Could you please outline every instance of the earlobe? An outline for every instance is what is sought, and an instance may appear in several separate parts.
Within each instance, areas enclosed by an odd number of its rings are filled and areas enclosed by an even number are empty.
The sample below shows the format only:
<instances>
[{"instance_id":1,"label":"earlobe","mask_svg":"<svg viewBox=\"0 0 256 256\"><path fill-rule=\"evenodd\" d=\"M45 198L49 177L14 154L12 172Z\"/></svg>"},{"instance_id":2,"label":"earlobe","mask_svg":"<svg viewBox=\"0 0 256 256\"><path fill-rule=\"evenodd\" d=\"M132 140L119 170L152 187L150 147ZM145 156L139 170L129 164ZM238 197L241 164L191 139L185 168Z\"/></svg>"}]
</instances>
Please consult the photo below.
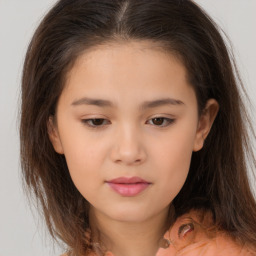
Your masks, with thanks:
<instances>
[{"instance_id":1,"label":"earlobe","mask_svg":"<svg viewBox=\"0 0 256 256\"><path fill-rule=\"evenodd\" d=\"M207 102L205 107L199 119L197 131L195 139L193 151L198 151L203 148L204 142L210 131L213 123L217 115L219 109L219 105L217 101L214 99L209 99Z\"/></svg>"},{"instance_id":2,"label":"earlobe","mask_svg":"<svg viewBox=\"0 0 256 256\"><path fill-rule=\"evenodd\" d=\"M55 151L60 154L64 154L63 148L62 145L58 131L57 127L55 123L54 118L53 116L50 116L48 121L47 123L48 135L51 142Z\"/></svg>"}]
</instances>

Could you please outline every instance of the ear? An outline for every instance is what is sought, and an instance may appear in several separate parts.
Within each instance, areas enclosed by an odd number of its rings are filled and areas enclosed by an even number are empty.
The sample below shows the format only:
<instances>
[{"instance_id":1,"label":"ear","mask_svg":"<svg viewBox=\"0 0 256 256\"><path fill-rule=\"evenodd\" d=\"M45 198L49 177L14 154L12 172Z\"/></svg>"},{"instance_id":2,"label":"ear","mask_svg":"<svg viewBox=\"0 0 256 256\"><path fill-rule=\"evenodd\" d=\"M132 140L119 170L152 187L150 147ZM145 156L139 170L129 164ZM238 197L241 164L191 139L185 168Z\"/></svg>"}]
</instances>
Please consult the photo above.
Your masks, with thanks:
<instances>
[{"instance_id":1,"label":"ear","mask_svg":"<svg viewBox=\"0 0 256 256\"><path fill-rule=\"evenodd\" d=\"M204 142L209 133L213 123L217 115L219 109L219 105L217 101L214 99L209 99L207 102L205 107L199 119L196 135L194 143L194 146L193 151L198 151L203 148Z\"/></svg>"},{"instance_id":2,"label":"ear","mask_svg":"<svg viewBox=\"0 0 256 256\"><path fill-rule=\"evenodd\" d=\"M53 147L57 153L62 154L64 153L62 145L59 134L57 126L53 116L50 116L48 121L47 123L48 135L51 142L53 146Z\"/></svg>"}]
</instances>

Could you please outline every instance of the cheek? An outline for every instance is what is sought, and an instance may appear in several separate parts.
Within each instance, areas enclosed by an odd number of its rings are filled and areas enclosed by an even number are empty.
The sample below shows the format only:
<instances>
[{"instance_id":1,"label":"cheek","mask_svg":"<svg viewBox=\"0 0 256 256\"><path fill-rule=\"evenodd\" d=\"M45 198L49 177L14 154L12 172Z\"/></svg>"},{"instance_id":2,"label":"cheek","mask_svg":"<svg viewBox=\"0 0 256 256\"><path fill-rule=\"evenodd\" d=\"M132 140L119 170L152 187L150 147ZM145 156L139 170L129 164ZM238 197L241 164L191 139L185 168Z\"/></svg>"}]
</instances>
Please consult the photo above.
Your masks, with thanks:
<instances>
[{"instance_id":1,"label":"cheek","mask_svg":"<svg viewBox=\"0 0 256 256\"><path fill-rule=\"evenodd\" d=\"M83 169L87 169L86 166L90 167L97 163L102 155L103 148L102 144L98 143L97 139L85 130L87 129L79 122L71 116L67 115L68 116L61 116L60 114L59 127L60 127L59 132L64 153L67 162L71 172L73 170Z\"/></svg>"},{"instance_id":2,"label":"cheek","mask_svg":"<svg viewBox=\"0 0 256 256\"><path fill-rule=\"evenodd\" d=\"M66 159L70 175L73 182L75 186L85 199L91 203L95 198L99 191L98 190L103 183L103 178L100 173L101 167L100 160L97 153L96 155L93 150L89 150L85 145L82 151L71 151L70 154L66 153Z\"/></svg>"},{"instance_id":3,"label":"cheek","mask_svg":"<svg viewBox=\"0 0 256 256\"><path fill-rule=\"evenodd\" d=\"M70 174L73 181L78 190L85 196L89 193L93 193L95 189L95 185L102 182L102 175L101 170L106 157L106 143L105 145L99 141L98 142L90 136L85 133L83 127L74 129L74 127L69 129L66 125L66 129L61 133L62 142L64 153Z\"/></svg>"},{"instance_id":4,"label":"cheek","mask_svg":"<svg viewBox=\"0 0 256 256\"><path fill-rule=\"evenodd\" d=\"M158 177L162 177L161 180L161 185L163 188L164 192L172 197L176 196L182 187L187 177L189 170L193 148L194 141L195 135L195 130L190 130L186 128L179 127L180 129L176 131L167 138L159 147L161 147L161 150L155 150L156 157L155 158L155 165L158 165Z\"/></svg>"}]
</instances>

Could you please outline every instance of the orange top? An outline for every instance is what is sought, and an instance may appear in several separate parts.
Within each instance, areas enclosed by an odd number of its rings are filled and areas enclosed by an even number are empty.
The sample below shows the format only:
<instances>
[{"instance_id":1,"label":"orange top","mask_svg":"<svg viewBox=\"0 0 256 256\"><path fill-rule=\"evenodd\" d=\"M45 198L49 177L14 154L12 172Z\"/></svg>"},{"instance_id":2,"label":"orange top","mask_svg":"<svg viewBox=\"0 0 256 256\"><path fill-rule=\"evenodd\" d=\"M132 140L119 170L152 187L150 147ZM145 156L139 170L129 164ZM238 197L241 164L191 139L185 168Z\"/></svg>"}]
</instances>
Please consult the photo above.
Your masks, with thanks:
<instances>
[{"instance_id":1,"label":"orange top","mask_svg":"<svg viewBox=\"0 0 256 256\"><path fill-rule=\"evenodd\" d=\"M219 231L214 226L212 222L212 215L208 214L204 215L194 211L192 211L189 213L184 215L177 219L173 226L165 233L164 237L169 245L167 248L160 248L155 256L256 256L256 250L250 249L245 245L243 246L237 243L230 237L225 232Z\"/></svg>"},{"instance_id":2,"label":"orange top","mask_svg":"<svg viewBox=\"0 0 256 256\"><path fill-rule=\"evenodd\" d=\"M214 227L211 214L201 214L195 211L191 211L191 212L180 217L176 221L165 234L156 256L256 256L256 248L254 249L238 244L226 233L218 230ZM114 256L112 252L107 252L104 256ZM96 256L96 253L90 253L89 256Z\"/></svg>"}]
</instances>

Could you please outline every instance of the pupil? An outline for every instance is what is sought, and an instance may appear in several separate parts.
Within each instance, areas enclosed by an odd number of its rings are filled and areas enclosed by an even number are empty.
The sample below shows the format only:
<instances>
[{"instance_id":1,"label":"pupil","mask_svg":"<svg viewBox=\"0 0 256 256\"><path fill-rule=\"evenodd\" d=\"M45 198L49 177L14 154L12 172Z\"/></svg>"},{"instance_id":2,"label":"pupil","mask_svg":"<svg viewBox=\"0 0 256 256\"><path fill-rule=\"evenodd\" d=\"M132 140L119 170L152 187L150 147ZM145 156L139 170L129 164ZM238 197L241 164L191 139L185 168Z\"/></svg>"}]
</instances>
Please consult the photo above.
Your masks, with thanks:
<instances>
[{"instance_id":1,"label":"pupil","mask_svg":"<svg viewBox=\"0 0 256 256\"><path fill-rule=\"evenodd\" d=\"M154 118L153 121L154 124L157 125L162 125L163 123L163 118Z\"/></svg>"},{"instance_id":2,"label":"pupil","mask_svg":"<svg viewBox=\"0 0 256 256\"><path fill-rule=\"evenodd\" d=\"M92 121L94 125L102 125L103 121L103 119L93 119Z\"/></svg>"}]
</instances>

